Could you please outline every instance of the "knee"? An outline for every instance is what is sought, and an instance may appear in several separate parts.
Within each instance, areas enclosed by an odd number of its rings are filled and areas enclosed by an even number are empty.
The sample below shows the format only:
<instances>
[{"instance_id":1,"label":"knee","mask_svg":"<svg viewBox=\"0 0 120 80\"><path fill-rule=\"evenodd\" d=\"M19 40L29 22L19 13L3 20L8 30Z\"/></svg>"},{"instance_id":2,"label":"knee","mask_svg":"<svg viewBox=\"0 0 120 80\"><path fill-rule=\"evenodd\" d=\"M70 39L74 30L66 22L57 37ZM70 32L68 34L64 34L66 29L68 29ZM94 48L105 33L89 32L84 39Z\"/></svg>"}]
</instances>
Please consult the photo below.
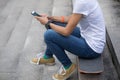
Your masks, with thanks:
<instances>
[{"instance_id":1,"label":"knee","mask_svg":"<svg viewBox=\"0 0 120 80\"><path fill-rule=\"evenodd\" d=\"M57 33L58 32L53 31L55 30L50 29L48 30L44 33L44 37L45 43L47 41L51 41L55 36Z\"/></svg>"}]
</instances>

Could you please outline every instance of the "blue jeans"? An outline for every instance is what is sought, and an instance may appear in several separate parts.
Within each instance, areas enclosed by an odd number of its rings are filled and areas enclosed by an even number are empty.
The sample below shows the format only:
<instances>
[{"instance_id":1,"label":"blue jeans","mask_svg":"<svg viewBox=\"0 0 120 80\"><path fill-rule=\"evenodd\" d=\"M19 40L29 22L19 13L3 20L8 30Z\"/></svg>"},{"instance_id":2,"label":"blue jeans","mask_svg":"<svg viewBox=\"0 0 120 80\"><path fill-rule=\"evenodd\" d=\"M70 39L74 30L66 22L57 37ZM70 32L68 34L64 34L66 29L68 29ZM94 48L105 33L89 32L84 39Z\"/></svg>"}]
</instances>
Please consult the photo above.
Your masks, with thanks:
<instances>
[{"instance_id":1,"label":"blue jeans","mask_svg":"<svg viewBox=\"0 0 120 80\"><path fill-rule=\"evenodd\" d=\"M54 56L53 55L53 53L62 64L63 66L67 66L71 64L72 63L71 60L70 60L65 52L65 50L66 50L72 53L73 54L78 56L82 58L95 58L101 55L97 53L92 50L88 45L83 37L81 37L80 33L80 29L77 27L75 27L75 28L71 35L66 37L67 36L64 36L51 29L49 29L45 32L44 37L45 42L47 46L47 48L45 54L50 57ZM62 26L66 26L66 24L64 23L54 22L54 24Z\"/></svg>"}]
</instances>

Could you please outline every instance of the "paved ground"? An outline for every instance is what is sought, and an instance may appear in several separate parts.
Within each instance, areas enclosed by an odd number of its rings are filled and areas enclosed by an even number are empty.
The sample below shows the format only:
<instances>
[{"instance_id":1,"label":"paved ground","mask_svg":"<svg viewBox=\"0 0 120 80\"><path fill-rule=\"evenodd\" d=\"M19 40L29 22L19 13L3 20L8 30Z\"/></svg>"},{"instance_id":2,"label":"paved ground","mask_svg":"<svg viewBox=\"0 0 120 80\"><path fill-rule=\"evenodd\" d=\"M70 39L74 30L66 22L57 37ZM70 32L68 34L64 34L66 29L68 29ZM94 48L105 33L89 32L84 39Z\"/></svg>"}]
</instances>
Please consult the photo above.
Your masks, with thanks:
<instances>
[{"instance_id":1,"label":"paved ground","mask_svg":"<svg viewBox=\"0 0 120 80\"><path fill-rule=\"evenodd\" d=\"M30 59L34 57L37 53L42 52L44 52L46 47L44 41L43 42L43 37L44 33L46 30L40 23L36 21L30 13L33 10L37 11L39 13L46 13L49 15L68 15L71 13L72 7L72 2L69 0L0 0L0 80L52 80L51 75L59 70L60 64L56 59L56 65L54 66L37 65L33 65L29 63ZM104 80L118 80L118 78L114 67L112 63L111 58L109 54L109 50L108 52L104 52L106 53L104 57L105 72L102 75ZM78 80L77 73L77 72L68 80ZM72 60L72 61L76 63L76 56L74 56L71 54L69 55ZM104 50L106 51L109 49L107 48Z\"/></svg>"}]
</instances>

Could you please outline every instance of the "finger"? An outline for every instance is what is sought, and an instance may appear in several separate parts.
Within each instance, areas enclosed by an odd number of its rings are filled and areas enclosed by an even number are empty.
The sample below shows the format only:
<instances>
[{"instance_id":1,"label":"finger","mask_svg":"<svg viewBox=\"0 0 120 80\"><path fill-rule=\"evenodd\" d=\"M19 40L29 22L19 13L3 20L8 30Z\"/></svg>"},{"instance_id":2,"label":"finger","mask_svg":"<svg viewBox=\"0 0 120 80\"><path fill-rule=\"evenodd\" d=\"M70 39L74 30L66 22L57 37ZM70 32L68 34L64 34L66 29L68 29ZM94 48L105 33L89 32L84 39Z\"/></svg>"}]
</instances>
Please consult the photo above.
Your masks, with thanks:
<instances>
[{"instance_id":1,"label":"finger","mask_svg":"<svg viewBox=\"0 0 120 80\"><path fill-rule=\"evenodd\" d=\"M40 20L40 18L36 16L35 17L39 22Z\"/></svg>"},{"instance_id":2,"label":"finger","mask_svg":"<svg viewBox=\"0 0 120 80\"><path fill-rule=\"evenodd\" d=\"M37 16L33 16L37 19L40 17Z\"/></svg>"},{"instance_id":3,"label":"finger","mask_svg":"<svg viewBox=\"0 0 120 80\"><path fill-rule=\"evenodd\" d=\"M47 17L49 20L53 20L55 18L53 16L49 16Z\"/></svg>"},{"instance_id":4,"label":"finger","mask_svg":"<svg viewBox=\"0 0 120 80\"><path fill-rule=\"evenodd\" d=\"M49 15L43 14L40 15L43 17L47 17Z\"/></svg>"},{"instance_id":5,"label":"finger","mask_svg":"<svg viewBox=\"0 0 120 80\"><path fill-rule=\"evenodd\" d=\"M49 16L46 18L50 19L53 17Z\"/></svg>"},{"instance_id":6,"label":"finger","mask_svg":"<svg viewBox=\"0 0 120 80\"><path fill-rule=\"evenodd\" d=\"M43 18L41 17L35 16L35 18L39 20L39 19Z\"/></svg>"}]
</instances>

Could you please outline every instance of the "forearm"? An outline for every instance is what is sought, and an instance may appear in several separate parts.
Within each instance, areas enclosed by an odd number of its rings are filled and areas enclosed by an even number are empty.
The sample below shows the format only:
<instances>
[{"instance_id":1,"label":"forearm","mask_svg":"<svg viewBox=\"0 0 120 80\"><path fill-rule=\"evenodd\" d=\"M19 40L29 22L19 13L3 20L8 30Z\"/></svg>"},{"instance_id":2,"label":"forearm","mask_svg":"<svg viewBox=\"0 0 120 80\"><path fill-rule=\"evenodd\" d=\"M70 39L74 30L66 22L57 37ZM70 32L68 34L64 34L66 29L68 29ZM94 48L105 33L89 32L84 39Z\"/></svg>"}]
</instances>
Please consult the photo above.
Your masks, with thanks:
<instances>
[{"instance_id":1,"label":"forearm","mask_svg":"<svg viewBox=\"0 0 120 80\"><path fill-rule=\"evenodd\" d=\"M36 17L38 16L34 17L42 24L47 26L48 25L54 30L62 35L67 36L69 36L72 32L74 28L75 26L76 28L77 23L78 23L82 16L81 14L77 14L73 13L70 17L67 17L66 21L68 22L66 26L67 27L63 27L53 24L54 23L49 23L48 17L47 16L43 17L45 16L41 17ZM60 21L60 17L59 19L55 19L55 16L53 19L57 21Z\"/></svg>"},{"instance_id":2,"label":"forearm","mask_svg":"<svg viewBox=\"0 0 120 80\"><path fill-rule=\"evenodd\" d=\"M58 33L64 36L68 36L66 34L66 27L64 27L51 23L50 22L50 27Z\"/></svg>"},{"instance_id":3,"label":"forearm","mask_svg":"<svg viewBox=\"0 0 120 80\"><path fill-rule=\"evenodd\" d=\"M57 32L64 36L69 36L72 32L81 18L83 16L79 14L73 14L68 22L69 23L65 26L67 27L63 27L53 24L54 23L50 23L50 27Z\"/></svg>"},{"instance_id":4,"label":"forearm","mask_svg":"<svg viewBox=\"0 0 120 80\"><path fill-rule=\"evenodd\" d=\"M69 20L71 16L50 16L49 18L54 21L62 22L67 23L68 23ZM63 17L64 19L65 20L62 19Z\"/></svg>"}]
</instances>

